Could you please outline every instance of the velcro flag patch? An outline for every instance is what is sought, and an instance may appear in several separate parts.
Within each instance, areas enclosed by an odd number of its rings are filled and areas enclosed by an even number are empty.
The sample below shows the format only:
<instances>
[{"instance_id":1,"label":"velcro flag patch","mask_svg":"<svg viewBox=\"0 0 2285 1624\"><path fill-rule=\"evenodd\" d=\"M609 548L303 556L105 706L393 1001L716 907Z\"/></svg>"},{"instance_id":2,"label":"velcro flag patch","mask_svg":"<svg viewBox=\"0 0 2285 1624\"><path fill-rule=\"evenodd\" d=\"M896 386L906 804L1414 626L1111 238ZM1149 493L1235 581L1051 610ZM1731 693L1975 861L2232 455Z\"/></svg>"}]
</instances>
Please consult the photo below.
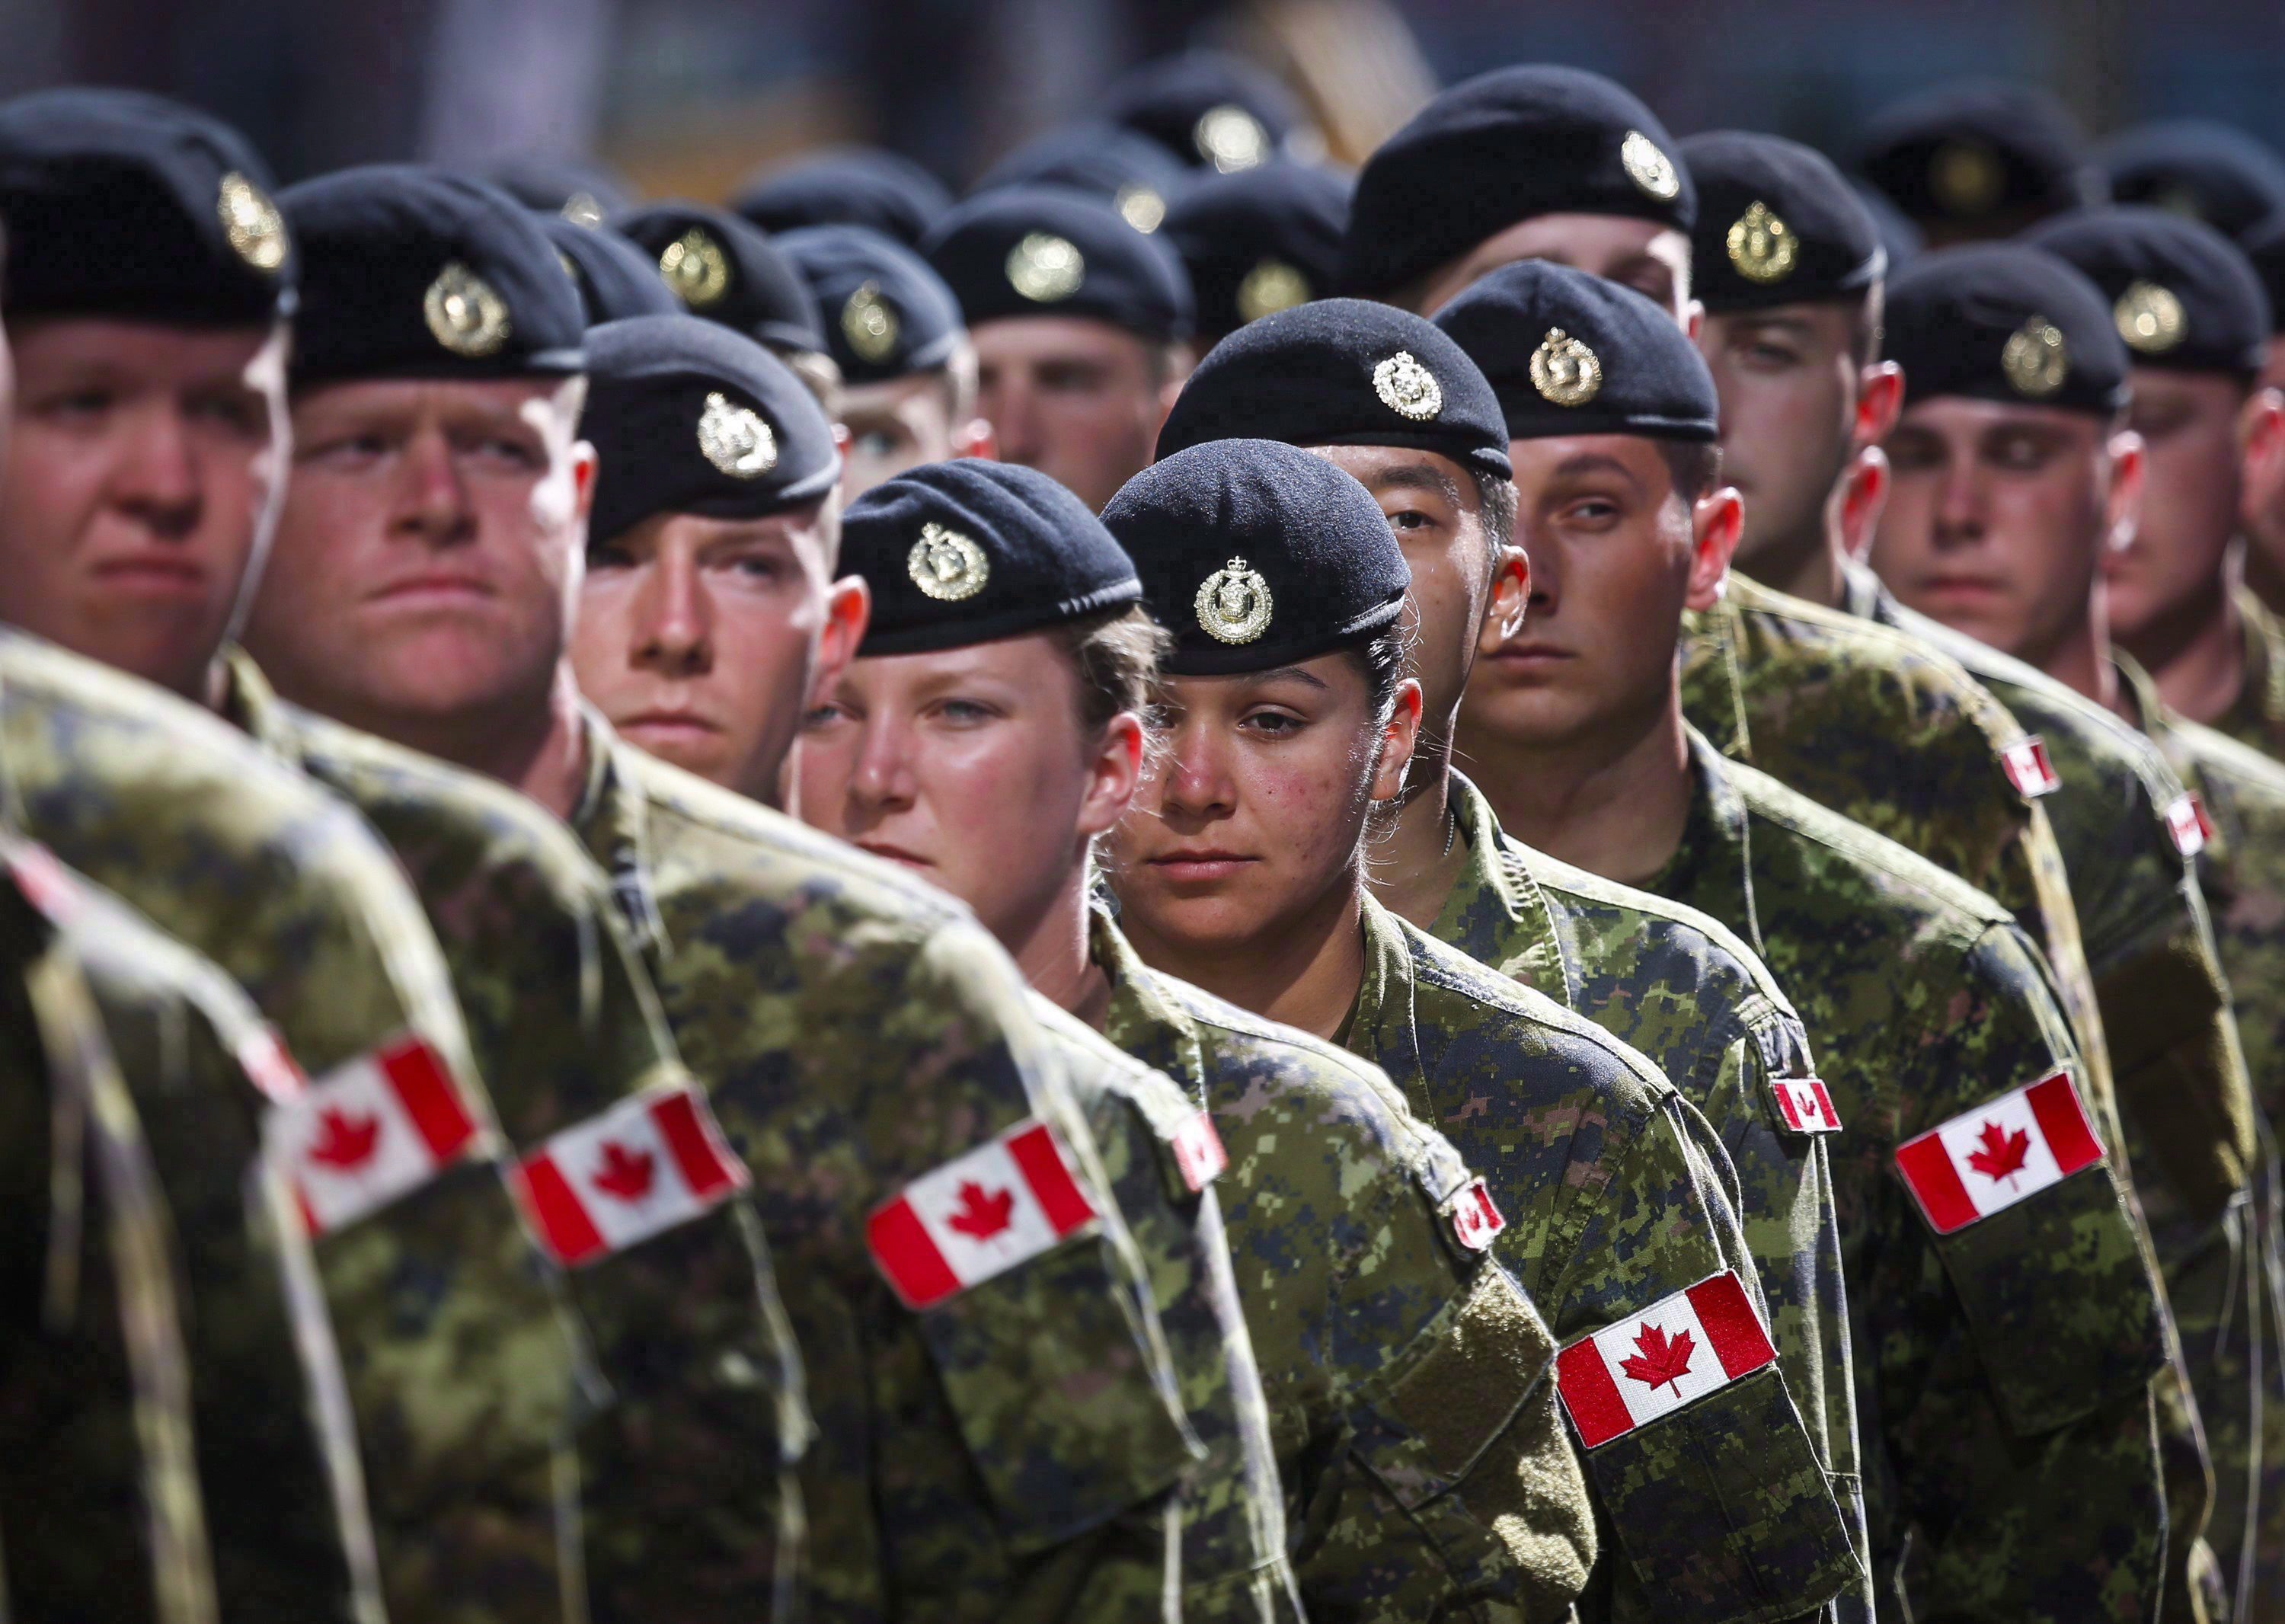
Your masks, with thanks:
<instances>
[{"instance_id":1,"label":"velcro flag patch","mask_svg":"<svg viewBox=\"0 0 2285 1624\"><path fill-rule=\"evenodd\" d=\"M1485 1179L1478 1177L1460 1191L1450 1207L1450 1220L1457 1241L1467 1250L1480 1251L1488 1249L1505 1227L1505 1220L1494 1201Z\"/></svg>"},{"instance_id":2,"label":"velcro flag patch","mask_svg":"<svg viewBox=\"0 0 2285 1624\"><path fill-rule=\"evenodd\" d=\"M690 1083L646 1092L552 1136L518 1164L515 1179L527 1212L547 1250L566 1266L577 1266L627 1248L702 1214L748 1185L748 1173L724 1140L701 1091Z\"/></svg>"},{"instance_id":3,"label":"velcro flag patch","mask_svg":"<svg viewBox=\"0 0 2285 1624\"><path fill-rule=\"evenodd\" d=\"M2061 781L2053 765L2043 737L2030 734L2002 747L1999 753L2003 768L2021 796L2033 800L2053 793L2061 787Z\"/></svg>"},{"instance_id":4,"label":"velcro flag patch","mask_svg":"<svg viewBox=\"0 0 2285 1624\"><path fill-rule=\"evenodd\" d=\"M1775 1361L1774 1346L1738 1275L1726 1270L1562 1349L1557 1359L1559 1393L1584 1447L1592 1449Z\"/></svg>"},{"instance_id":5,"label":"velcro flag patch","mask_svg":"<svg viewBox=\"0 0 2285 1624\"><path fill-rule=\"evenodd\" d=\"M1174 1132L1170 1142L1178 1165L1188 1189L1195 1193L1214 1180L1228 1165L1227 1153L1209 1113L1203 1109L1183 1121Z\"/></svg>"},{"instance_id":6,"label":"velcro flag patch","mask_svg":"<svg viewBox=\"0 0 2285 1624\"><path fill-rule=\"evenodd\" d=\"M1813 1076L1801 1079L1772 1078L1771 1084L1781 1117L1792 1131L1802 1134L1824 1134L1839 1132L1842 1126L1825 1081Z\"/></svg>"},{"instance_id":7,"label":"velcro flag patch","mask_svg":"<svg viewBox=\"0 0 2285 1624\"><path fill-rule=\"evenodd\" d=\"M2210 842L2214 832L2212 824L2198 796L2187 791L2169 804L2164 813L2167 828L2179 852L2187 859L2196 856Z\"/></svg>"},{"instance_id":8,"label":"velcro flag patch","mask_svg":"<svg viewBox=\"0 0 2285 1624\"><path fill-rule=\"evenodd\" d=\"M467 1151L477 1135L475 1119L443 1060L425 1041L409 1034L373 1053L345 1063L310 1084L290 1102L270 1112L268 1133L277 1165L293 1184L313 1236L341 1229L429 1181Z\"/></svg>"},{"instance_id":9,"label":"velcro flag patch","mask_svg":"<svg viewBox=\"0 0 2285 1624\"><path fill-rule=\"evenodd\" d=\"M1948 1235L2006 1208L2105 1158L2068 1072L2061 1071L2004 1094L1904 1142L1896 1152L1896 1165L1930 1225L1939 1235Z\"/></svg>"},{"instance_id":10,"label":"velcro flag patch","mask_svg":"<svg viewBox=\"0 0 2285 1624\"><path fill-rule=\"evenodd\" d=\"M1027 1121L911 1181L900 1194L876 1209L868 1220L868 1243L877 1266L908 1308L926 1309L1045 1252L1095 1221L1097 1212L1073 1174L1065 1149L1046 1123Z\"/></svg>"}]
</instances>

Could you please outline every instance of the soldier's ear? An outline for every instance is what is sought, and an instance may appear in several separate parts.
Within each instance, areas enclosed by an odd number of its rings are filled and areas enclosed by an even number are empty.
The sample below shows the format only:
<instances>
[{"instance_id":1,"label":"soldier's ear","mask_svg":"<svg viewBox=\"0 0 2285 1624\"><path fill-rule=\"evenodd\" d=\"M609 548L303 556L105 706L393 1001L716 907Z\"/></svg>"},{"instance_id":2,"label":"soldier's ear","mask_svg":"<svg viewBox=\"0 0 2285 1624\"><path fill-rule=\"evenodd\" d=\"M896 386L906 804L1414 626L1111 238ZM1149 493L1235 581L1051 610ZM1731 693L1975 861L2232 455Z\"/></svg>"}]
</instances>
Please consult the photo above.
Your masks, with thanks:
<instances>
[{"instance_id":1,"label":"soldier's ear","mask_svg":"<svg viewBox=\"0 0 2285 1624\"><path fill-rule=\"evenodd\" d=\"M1685 606L1698 611L1711 608L1720 600L1730 565L1742 532L1743 500L1735 487L1721 485L1698 498L1691 506L1692 545Z\"/></svg>"},{"instance_id":2,"label":"soldier's ear","mask_svg":"<svg viewBox=\"0 0 2285 1624\"><path fill-rule=\"evenodd\" d=\"M1904 404L1904 379L1901 365L1892 361L1879 361L1859 368L1859 388L1852 434L1857 447L1876 446L1883 443L1895 428Z\"/></svg>"},{"instance_id":3,"label":"soldier's ear","mask_svg":"<svg viewBox=\"0 0 2285 1624\"><path fill-rule=\"evenodd\" d=\"M2139 526L2147 469L2147 451L2142 436L2130 429L2121 429L2112 435L2108 443L2109 479L2105 496L2105 541L2108 550L2121 551L2132 542Z\"/></svg>"}]
</instances>

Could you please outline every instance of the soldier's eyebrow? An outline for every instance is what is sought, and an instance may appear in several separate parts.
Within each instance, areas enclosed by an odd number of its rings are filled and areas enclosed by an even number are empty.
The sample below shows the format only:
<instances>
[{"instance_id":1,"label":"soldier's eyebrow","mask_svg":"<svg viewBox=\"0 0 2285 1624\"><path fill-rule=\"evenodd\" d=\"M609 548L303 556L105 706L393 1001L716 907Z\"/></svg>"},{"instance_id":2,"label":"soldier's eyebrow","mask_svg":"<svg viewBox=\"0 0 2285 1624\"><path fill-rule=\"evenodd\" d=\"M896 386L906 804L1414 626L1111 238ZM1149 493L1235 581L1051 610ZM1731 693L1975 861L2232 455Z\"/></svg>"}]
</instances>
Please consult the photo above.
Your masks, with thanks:
<instances>
[{"instance_id":1,"label":"soldier's eyebrow","mask_svg":"<svg viewBox=\"0 0 2285 1624\"><path fill-rule=\"evenodd\" d=\"M1329 685L1312 673L1298 665L1287 665L1246 675L1246 686L1262 686L1279 681L1291 680L1320 691L1330 691Z\"/></svg>"},{"instance_id":2,"label":"soldier's eyebrow","mask_svg":"<svg viewBox=\"0 0 2285 1624\"><path fill-rule=\"evenodd\" d=\"M1581 451L1563 459L1551 473L1554 478L1578 477L1595 473L1614 474L1639 490L1640 482L1633 471L1619 459L1607 453L1597 451Z\"/></svg>"}]
</instances>

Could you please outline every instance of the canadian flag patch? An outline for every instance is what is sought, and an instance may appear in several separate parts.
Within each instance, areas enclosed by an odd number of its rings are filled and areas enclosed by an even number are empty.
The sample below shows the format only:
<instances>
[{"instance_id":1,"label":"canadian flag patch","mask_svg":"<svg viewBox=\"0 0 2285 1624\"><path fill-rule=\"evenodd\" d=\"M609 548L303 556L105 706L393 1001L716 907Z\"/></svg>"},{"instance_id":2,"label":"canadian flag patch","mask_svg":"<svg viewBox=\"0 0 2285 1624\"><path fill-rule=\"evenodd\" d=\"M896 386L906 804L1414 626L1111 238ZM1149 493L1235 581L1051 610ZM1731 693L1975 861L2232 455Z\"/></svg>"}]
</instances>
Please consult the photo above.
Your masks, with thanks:
<instances>
[{"instance_id":1,"label":"canadian flag patch","mask_svg":"<svg viewBox=\"0 0 2285 1624\"><path fill-rule=\"evenodd\" d=\"M2053 765L2043 737L2030 734L2002 747L1999 753L2003 769L2020 795L2028 799L2040 798L2059 789L2062 783Z\"/></svg>"},{"instance_id":2,"label":"canadian flag patch","mask_svg":"<svg viewBox=\"0 0 2285 1624\"><path fill-rule=\"evenodd\" d=\"M1096 1220L1096 1210L1076 1180L1063 1146L1046 1123L1029 1120L910 1182L900 1194L876 1209L868 1220L868 1242L876 1264L907 1307L924 1310L1049 1250Z\"/></svg>"},{"instance_id":3,"label":"canadian flag patch","mask_svg":"<svg viewBox=\"0 0 2285 1624\"><path fill-rule=\"evenodd\" d=\"M1781 1118L1794 1133L1812 1134L1840 1132L1841 1126L1825 1081L1813 1076L1801 1079L1772 1078L1771 1084Z\"/></svg>"},{"instance_id":4,"label":"canadian flag patch","mask_svg":"<svg viewBox=\"0 0 2285 1624\"><path fill-rule=\"evenodd\" d=\"M1170 1142L1178 1167L1189 1189L1195 1193L1217 1178L1228 1165L1228 1156L1209 1113L1202 1109L1183 1121L1174 1132Z\"/></svg>"},{"instance_id":5,"label":"canadian flag patch","mask_svg":"<svg viewBox=\"0 0 2285 1624\"><path fill-rule=\"evenodd\" d=\"M1584 1447L1592 1449L1775 1361L1775 1349L1737 1274L1726 1270L1564 1348L1557 1357L1558 1391Z\"/></svg>"},{"instance_id":6,"label":"canadian flag patch","mask_svg":"<svg viewBox=\"0 0 2285 1624\"><path fill-rule=\"evenodd\" d=\"M2198 796L2187 791L2169 804L2163 813L2167 828L2179 852L2186 858L2195 857L2209 843L2215 830Z\"/></svg>"},{"instance_id":7,"label":"canadian flag patch","mask_svg":"<svg viewBox=\"0 0 2285 1624\"><path fill-rule=\"evenodd\" d=\"M698 1087L687 1084L646 1092L547 1139L517 1165L514 1177L527 1210L547 1251L567 1266L577 1266L630 1247L705 1212L749 1184L747 1171L726 1144Z\"/></svg>"},{"instance_id":8,"label":"canadian flag patch","mask_svg":"<svg viewBox=\"0 0 2285 1624\"><path fill-rule=\"evenodd\" d=\"M2008 1092L1904 1142L1895 1151L1897 1166L1930 1225L1939 1235L1948 1235L2005 1209L2105 1158L2069 1074L2061 1071Z\"/></svg>"},{"instance_id":9,"label":"canadian flag patch","mask_svg":"<svg viewBox=\"0 0 2285 1624\"><path fill-rule=\"evenodd\" d=\"M269 1116L269 1135L277 1162L294 1186L312 1235L341 1229L428 1182L462 1155L477 1136L475 1120L441 1057L424 1040L410 1035L326 1072Z\"/></svg>"},{"instance_id":10,"label":"canadian flag patch","mask_svg":"<svg viewBox=\"0 0 2285 1624\"><path fill-rule=\"evenodd\" d=\"M1505 1227L1504 1218L1494 1201L1485 1180L1479 1176L1459 1192L1450 1206L1450 1220L1456 1237L1464 1249L1480 1251L1488 1248Z\"/></svg>"}]
</instances>

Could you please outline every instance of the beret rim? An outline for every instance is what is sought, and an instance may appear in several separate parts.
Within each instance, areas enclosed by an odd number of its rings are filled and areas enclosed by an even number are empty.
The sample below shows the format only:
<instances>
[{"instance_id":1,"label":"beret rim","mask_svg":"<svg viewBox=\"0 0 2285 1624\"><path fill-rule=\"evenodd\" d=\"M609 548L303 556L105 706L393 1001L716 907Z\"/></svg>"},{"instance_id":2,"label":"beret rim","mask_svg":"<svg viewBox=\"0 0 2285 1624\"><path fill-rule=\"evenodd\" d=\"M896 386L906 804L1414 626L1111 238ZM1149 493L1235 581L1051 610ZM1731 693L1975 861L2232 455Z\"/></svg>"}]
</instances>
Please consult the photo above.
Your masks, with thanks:
<instances>
[{"instance_id":1,"label":"beret rim","mask_svg":"<svg viewBox=\"0 0 2285 1624\"><path fill-rule=\"evenodd\" d=\"M1771 309L1794 304L1825 304L1844 302L1885 279L1888 270L1887 248L1876 245L1873 252L1839 278L1831 280L1810 291L1789 290L1785 282L1766 286L1694 286L1692 290L1709 315Z\"/></svg>"},{"instance_id":2,"label":"beret rim","mask_svg":"<svg viewBox=\"0 0 2285 1624\"><path fill-rule=\"evenodd\" d=\"M1104 611L1138 605L1144 592L1138 577L1131 576L1090 592L1047 603L1023 603L988 616L963 621L956 617L933 617L876 635L869 628L859 648L856 658L935 652L993 642L1056 628Z\"/></svg>"},{"instance_id":3,"label":"beret rim","mask_svg":"<svg viewBox=\"0 0 2285 1624\"><path fill-rule=\"evenodd\" d=\"M1266 660L1257 644L1205 646L1200 642L1182 640L1160 665L1166 674L1178 676L1221 676L1273 669L1318 657L1362 643L1399 619L1408 590L1402 590L1344 623L1302 641L1278 643Z\"/></svg>"}]
</instances>

